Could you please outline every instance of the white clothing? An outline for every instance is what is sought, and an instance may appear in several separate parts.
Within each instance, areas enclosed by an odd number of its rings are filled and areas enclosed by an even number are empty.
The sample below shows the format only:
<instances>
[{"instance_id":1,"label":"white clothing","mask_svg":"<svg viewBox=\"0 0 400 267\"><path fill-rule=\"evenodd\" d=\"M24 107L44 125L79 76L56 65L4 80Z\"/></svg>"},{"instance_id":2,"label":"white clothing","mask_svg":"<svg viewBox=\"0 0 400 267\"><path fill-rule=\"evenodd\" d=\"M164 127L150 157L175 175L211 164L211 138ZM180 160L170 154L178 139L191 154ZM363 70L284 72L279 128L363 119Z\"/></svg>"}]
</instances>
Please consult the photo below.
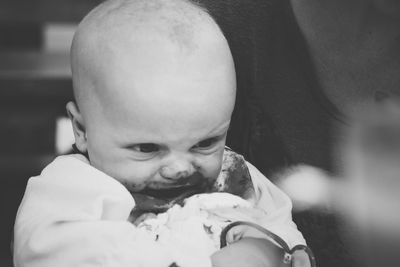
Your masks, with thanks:
<instances>
[{"instance_id":1,"label":"white clothing","mask_svg":"<svg viewBox=\"0 0 400 267\"><path fill-rule=\"evenodd\" d=\"M301 234L297 229L291 218L291 200L267 179L251 164L247 163L255 190L254 204L227 193L200 194L190 197L183 208L175 206L163 214L157 216L158 221L149 221L137 227L127 221L136 201L123 185L111 177L91 166L85 157L78 154L58 157L42 171L41 175L30 179L16 218L14 240L14 263L16 267L111 266L120 267L168 267L175 263L179 266L202 267L211 266L209 255L217 249L215 243L198 229L203 229L208 222L215 233L216 226L220 230L226 224L226 220L211 220L209 214L232 221L237 220L251 220L271 231L283 239L291 247L305 242ZM254 209L258 212L230 212L233 205L249 210ZM169 221L167 229L160 224L161 220ZM149 230L149 224L155 228ZM155 230L159 236L155 238ZM209 210L213 212L203 213Z\"/></svg>"}]
</instances>

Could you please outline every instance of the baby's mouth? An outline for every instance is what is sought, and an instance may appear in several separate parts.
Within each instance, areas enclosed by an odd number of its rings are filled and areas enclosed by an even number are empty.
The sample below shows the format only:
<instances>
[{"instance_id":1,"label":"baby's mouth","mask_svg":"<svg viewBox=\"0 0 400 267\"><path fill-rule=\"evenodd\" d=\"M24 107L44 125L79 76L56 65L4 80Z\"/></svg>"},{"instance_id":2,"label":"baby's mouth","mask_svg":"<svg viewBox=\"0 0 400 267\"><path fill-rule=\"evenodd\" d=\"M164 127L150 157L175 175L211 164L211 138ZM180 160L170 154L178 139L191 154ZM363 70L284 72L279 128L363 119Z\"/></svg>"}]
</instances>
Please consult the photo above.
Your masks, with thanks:
<instances>
[{"instance_id":1,"label":"baby's mouth","mask_svg":"<svg viewBox=\"0 0 400 267\"><path fill-rule=\"evenodd\" d=\"M173 183L167 183L171 181L168 181L161 183L149 185L138 193L151 197L168 201L172 201L176 202L180 199L186 198L192 195L204 192L206 191L210 184L210 179L205 178L203 175L198 172L196 172L189 177L174 181Z\"/></svg>"},{"instance_id":2,"label":"baby's mouth","mask_svg":"<svg viewBox=\"0 0 400 267\"><path fill-rule=\"evenodd\" d=\"M167 200L171 200L179 198L185 198L191 195L193 195L199 193L204 192L206 186L202 183L192 185L190 184L184 185L180 185L168 186L163 188L155 189L151 188L147 188L139 192L142 194L156 198L161 199Z\"/></svg>"},{"instance_id":3,"label":"baby's mouth","mask_svg":"<svg viewBox=\"0 0 400 267\"><path fill-rule=\"evenodd\" d=\"M185 199L193 195L206 192L210 189L210 180L203 177L192 177L190 178L175 184L169 184L159 185L156 187L148 187L138 192L130 192L135 200L136 204L130 215L130 219L134 220L144 213L156 213L164 212L176 204L183 205Z\"/></svg>"},{"instance_id":4,"label":"baby's mouth","mask_svg":"<svg viewBox=\"0 0 400 267\"><path fill-rule=\"evenodd\" d=\"M132 192L131 193L135 201L135 205L128 219L135 224L137 219L141 217L143 214L150 213L158 214L166 211L173 206L177 204L182 206L185 200L193 195L202 193L209 192L214 185L215 179L207 178L199 173L196 173L191 176L183 179L174 183L153 184L140 191Z\"/></svg>"}]
</instances>

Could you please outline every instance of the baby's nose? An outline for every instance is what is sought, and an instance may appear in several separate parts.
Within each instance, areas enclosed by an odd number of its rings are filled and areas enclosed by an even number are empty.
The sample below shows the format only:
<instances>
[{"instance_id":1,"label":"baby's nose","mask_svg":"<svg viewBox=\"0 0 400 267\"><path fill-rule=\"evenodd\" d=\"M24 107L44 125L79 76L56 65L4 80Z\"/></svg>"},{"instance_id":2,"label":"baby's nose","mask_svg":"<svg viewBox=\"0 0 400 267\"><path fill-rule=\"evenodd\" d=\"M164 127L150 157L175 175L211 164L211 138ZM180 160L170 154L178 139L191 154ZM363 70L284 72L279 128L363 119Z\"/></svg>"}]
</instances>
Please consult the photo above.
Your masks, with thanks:
<instances>
[{"instance_id":1,"label":"baby's nose","mask_svg":"<svg viewBox=\"0 0 400 267\"><path fill-rule=\"evenodd\" d=\"M164 166L160 169L160 175L164 178L170 180L178 180L191 176L194 172L195 171L192 163L189 161L185 159L176 159L171 162L171 163Z\"/></svg>"}]
</instances>

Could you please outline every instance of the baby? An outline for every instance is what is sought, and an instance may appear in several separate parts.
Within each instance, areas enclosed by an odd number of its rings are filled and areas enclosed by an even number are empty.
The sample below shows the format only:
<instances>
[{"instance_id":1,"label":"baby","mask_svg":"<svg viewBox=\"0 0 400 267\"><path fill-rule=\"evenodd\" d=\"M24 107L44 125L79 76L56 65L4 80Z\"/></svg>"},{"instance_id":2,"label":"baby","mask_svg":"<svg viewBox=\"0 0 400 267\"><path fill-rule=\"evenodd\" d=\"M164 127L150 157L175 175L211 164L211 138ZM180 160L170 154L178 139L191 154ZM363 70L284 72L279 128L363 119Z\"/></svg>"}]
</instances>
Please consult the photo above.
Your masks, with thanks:
<instances>
[{"instance_id":1,"label":"baby","mask_svg":"<svg viewBox=\"0 0 400 267\"><path fill-rule=\"evenodd\" d=\"M305 242L292 221L290 200L251 165L231 151L225 149L225 141L235 100L235 74L233 60L226 40L217 25L203 8L184 0L116 0L105 2L93 10L80 24L73 40L71 58L74 92L77 103L69 102L67 108L74 130L77 154L59 157L44 169L40 176L30 179L17 216L15 228L14 259L15 266L163 266L260 266L265 263L272 264L274 257L282 256L282 251L263 234L240 226L228 236L229 247L219 250L219 237L222 229L231 222L242 220L250 221L269 230L284 240L290 248Z\"/></svg>"}]
</instances>

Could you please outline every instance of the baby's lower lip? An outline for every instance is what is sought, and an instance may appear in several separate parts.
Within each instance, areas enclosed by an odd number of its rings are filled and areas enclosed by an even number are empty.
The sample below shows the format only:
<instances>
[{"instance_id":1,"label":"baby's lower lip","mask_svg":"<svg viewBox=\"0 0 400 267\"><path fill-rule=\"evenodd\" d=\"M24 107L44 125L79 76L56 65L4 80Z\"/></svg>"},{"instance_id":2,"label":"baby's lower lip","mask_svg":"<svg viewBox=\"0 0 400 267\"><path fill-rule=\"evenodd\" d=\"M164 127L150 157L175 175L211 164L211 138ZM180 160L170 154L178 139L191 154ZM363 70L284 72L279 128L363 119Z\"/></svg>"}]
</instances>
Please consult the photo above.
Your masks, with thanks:
<instances>
[{"instance_id":1,"label":"baby's lower lip","mask_svg":"<svg viewBox=\"0 0 400 267\"><path fill-rule=\"evenodd\" d=\"M171 190L179 188L184 188L193 187L197 185L189 184L175 184L171 185L167 184L169 185L158 185L151 188L153 190Z\"/></svg>"},{"instance_id":2,"label":"baby's lower lip","mask_svg":"<svg viewBox=\"0 0 400 267\"><path fill-rule=\"evenodd\" d=\"M193 185L189 184L185 185L175 185L161 186L158 188L146 188L139 193L143 194L157 198L166 199L171 199L179 197L183 195L188 194L199 193L203 191L203 186L200 184Z\"/></svg>"}]
</instances>

